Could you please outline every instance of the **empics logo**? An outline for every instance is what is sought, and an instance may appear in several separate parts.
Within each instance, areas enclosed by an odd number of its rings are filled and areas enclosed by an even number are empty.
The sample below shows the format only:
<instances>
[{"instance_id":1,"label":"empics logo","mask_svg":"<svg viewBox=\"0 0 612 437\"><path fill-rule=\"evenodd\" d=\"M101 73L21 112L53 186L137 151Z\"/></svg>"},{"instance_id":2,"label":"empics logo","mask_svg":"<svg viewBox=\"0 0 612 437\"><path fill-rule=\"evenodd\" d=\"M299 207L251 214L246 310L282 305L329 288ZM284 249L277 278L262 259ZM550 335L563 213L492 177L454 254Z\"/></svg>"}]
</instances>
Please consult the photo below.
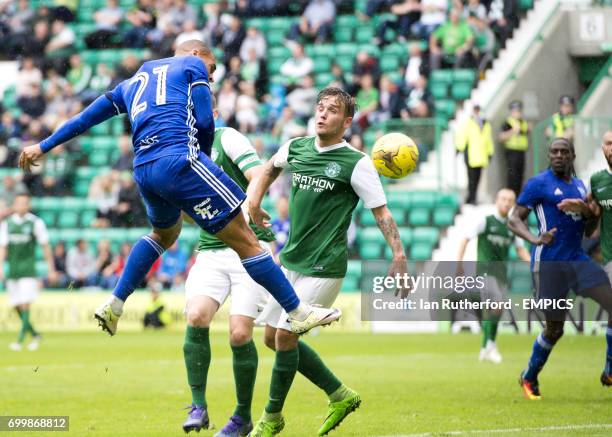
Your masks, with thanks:
<instances>
[{"instance_id":1,"label":"empics logo","mask_svg":"<svg viewBox=\"0 0 612 437\"><path fill-rule=\"evenodd\" d=\"M219 212L218 208L211 212L212 205L210 204L211 200L210 198L207 198L203 201L197 205L193 208L196 214L200 215L204 219L208 220L212 220Z\"/></svg>"}]
</instances>

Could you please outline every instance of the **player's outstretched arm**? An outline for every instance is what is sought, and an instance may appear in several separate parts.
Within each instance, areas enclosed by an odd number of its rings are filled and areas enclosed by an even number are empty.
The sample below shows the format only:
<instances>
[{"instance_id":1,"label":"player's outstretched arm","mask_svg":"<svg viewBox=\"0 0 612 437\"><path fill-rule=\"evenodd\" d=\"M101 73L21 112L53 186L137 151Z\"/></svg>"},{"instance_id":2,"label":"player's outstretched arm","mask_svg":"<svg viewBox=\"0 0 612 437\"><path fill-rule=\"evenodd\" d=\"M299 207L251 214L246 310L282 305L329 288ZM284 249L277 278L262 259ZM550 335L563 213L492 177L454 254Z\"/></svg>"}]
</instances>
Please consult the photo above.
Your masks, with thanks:
<instances>
[{"instance_id":1,"label":"player's outstretched arm","mask_svg":"<svg viewBox=\"0 0 612 437\"><path fill-rule=\"evenodd\" d=\"M517 204L510 212L508 222L508 227L514 234L535 245L545 244L549 244L552 242L557 229L554 228L541 234L539 237L531 233L525 221L528 216L530 211L527 207Z\"/></svg>"},{"instance_id":2,"label":"player's outstretched arm","mask_svg":"<svg viewBox=\"0 0 612 437\"><path fill-rule=\"evenodd\" d=\"M50 136L38 144L26 147L22 152L19 159L19 165L24 171L29 172L32 166L37 166L36 161L44 154L51 150L55 147L66 142L83 133L92 127L105 121L113 116L118 114L118 110L111 100L106 96L100 96L92 103L80 113L73 117L65 123Z\"/></svg>"},{"instance_id":3,"label":"player's outstretched arm","mask_svg":"<svg viewBox=\"0 0 612 437\"><path fill-rule=\"evenodd\" d=\"M457 276L463 276L464 272L463 265L463 261L465 254L465 252L470 240L468 238L464 238L460 241L459 246L457 258L457 270L456 272Z\"/></svg>"},{"instance_id":4,"label":"player's outstretched arm","mask_svg":"<svg viewBox=\"0 0 612 437\"><path fill-rule=\"evenodd\" d=\"M395 277L399 275L403 277L408 274L407 265L407 260L401 240L398 228L387 205L382 205L371 210L376 220L378 226L392 251L393 257L387 276ZM402 298L407 297L410 292L410 288L400 288L394 293Z\"/></svg>"},{"instance_id":5,"label":"player's outstretched arm","mask_svg":"<svg viewBox=\"0 0 612 437\"><path fill-rule=\"evenodd\" d=\"M214 129L215 129L210 90L208 86L202 84L192 87L192 99L194 103L194 110L195 126L197 130L197 138L200 150L208 156L210 156L212 146L214 139Z\"/></svg>"},{"instance_id":6,"label":"player's outstretched arm","mask_svg":"<svg viewBox=\"0 0 612 437\"><path fill-rule=\"evenodd\" d=\"M246 195L250 195L248 207L249 215L253 221L258 226L263 227L267 225L267 222L270 218L269 214L261 208L261 203L265 194L271 185L278 177L282 171L283 166L276 166L278 152L264 165L261 171L261 176L249 184L250 192Z\"/></svg>"}]
</instances>

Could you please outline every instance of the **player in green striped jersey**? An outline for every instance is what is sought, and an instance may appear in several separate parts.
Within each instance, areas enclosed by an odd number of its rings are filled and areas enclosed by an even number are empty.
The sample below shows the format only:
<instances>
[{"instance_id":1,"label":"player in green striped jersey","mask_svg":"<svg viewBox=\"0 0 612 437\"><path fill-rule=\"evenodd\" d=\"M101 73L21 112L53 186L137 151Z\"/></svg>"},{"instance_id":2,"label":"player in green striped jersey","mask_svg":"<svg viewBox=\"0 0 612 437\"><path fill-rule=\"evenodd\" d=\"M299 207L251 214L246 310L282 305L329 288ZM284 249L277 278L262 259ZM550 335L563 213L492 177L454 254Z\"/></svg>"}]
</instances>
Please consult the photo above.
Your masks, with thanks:
<instances>
[{"instance_id":1,"label":"player in green striped jersey","mask_svg":"<svg viewBox=\"0 0 612 437\"><path fill-rule=\"evenodd\" d=\"M604 135L602 141L602 150L609 167L592 175L590 180L591 190L589 206L591 210L596 216L600 218L600 242L603 258L605 264L604 268L612 284L612 130L608 130ZM604 386L612 386L612 327L609 323L606 333L607 345L607 357L606 366L601 376L601 381ZM586 234L590 234L595 229L588 229Z\"/></svg>"},{"instance_id":2,"label":"player in green striped jersey","mask_svg":"<svg viewBox=\"0 0 612 437\"><path fill-rule=\"evenodd\" d=\"M264 194L283 169L291 170L292 182L289 211L291 222L288 241L281 253L280 258L285 273L299 295L305 302L330 307L338 294L347 268L347 233L353 210L360 199L373 214L393 253L389 276L408 274L406 258L396 225L386 205L386 199L379 177L369 156L353 148L343 140L344 131L350 126L354 113L354 99L339 88L325 88L318 96L315 114L316 136L296 138L285 143L268 163L250 201L249 212L255 223L263 224L268 217L260 206ZM268 437L278 434L284 427L282 408L297 370L325 392L329 398L328 414L318 433L323 436L339 425L342 420L360 405L361 399L357 393L344 385L326 366L316 352L289 330L286 313L278 306L269 301L260 318L266 322L265 344L276 351L268 402L262 417L250 435L254 437ZM403 298L409 290L400 290Z\"/></svg>"},{"instance_id":3,"label":"player in green striped jersey","mask_svg":"<svg viewBox=\"0 0 612 437\"><path fill-rule=\"evenodd\" d=\"M257 350L252 339L254 321L265 305L269 296L267 291L250 278L236 253L215 236L202 230L200 234L196 262L190 270L185 286L187 326L184 347L184 356L189 384L191 388L193 406L204 410L204 414L193 417L191 413L183 426L186 432L208 428L209 423L205 393L208 369L211 361L209 334L210 323L220 307L231 294L230 319L230 344L233 356L233 364L237 401L237 406L228 423L214 437L235 437L247 435L252 430L251 405L258 362ZM262 169L262 163L248 138L232 128L216 128L210 158L249 195ZM274 240L274 234L268 229L250 223L251 227L257 236L261 245L269 250L268 243ZM218 113L215 106L213 112L216 119Z\"/></svg>"},{"instance_id":4,"label":"player in green striped jersey","mask_svg":"<svg viewBox=\"0 0 612 437\"><path fill-rule=\"evenodd\" d=\"M13 205L13 214L0 224L0 282L5 279L9 302L19 315L22 325L16 342L11 344L10 348L17 351L22 349L26 334L31 334L32 340L28 347L31 351L37 349L39 345L40 335L34 328L30 320L30 307L37 297L40 289L40 281L36 273L36 249L38 244L42 246L44 256L48 266L48 276L52 282L56 275L46 226L41 219L30 213L30 203L28 194L21 194L16 196ZM3 267L6 260L9 270L5 276Z\"/></svg>"},{"instance_id":5,"label":"player in green striped jersey","mask_svg":"<svg viewBox=\"0 0 612 437\"><path fill-rule=\"evenodd\" d=\"M501 301L507 292L507 271L506 264L509 260L511 246L515 245L519 258L524 261L529 261L530 257L521 240L514 236L507 226L508 214L515 203L516 197L513 191L509 189L502 189L496 194L495 213L487 216L481 216L475 221L474 226L467 230L466 236L460 243L458 255L459 274L463 271L462 264L467 246L470 240L477 238L477 270L480 275L482 269L486 270L487 276L486 286L480 298L484 300L489 298L495 301ZM485 314L482 324L483 339L479 357L479 361L490 361L494 363L499 363L503 360L496 346L497 329L502 310L492 310Z\"/></svg>"}]
</instances>

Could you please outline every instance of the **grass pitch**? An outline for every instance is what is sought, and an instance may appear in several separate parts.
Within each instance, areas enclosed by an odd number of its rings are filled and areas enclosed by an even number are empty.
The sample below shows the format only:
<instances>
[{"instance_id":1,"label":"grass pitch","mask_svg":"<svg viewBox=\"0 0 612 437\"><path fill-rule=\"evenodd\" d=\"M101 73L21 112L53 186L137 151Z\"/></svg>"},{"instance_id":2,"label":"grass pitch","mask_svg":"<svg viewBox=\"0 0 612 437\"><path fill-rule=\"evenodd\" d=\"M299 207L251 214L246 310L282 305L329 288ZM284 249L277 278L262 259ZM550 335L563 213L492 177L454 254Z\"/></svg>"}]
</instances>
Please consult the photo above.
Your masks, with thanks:
<instances>
[{"instance_id":1,"label":"grass pitch","mask_svg":"<svg viewBox=\"0 0 612 437\"><path fill-rule=\"evenodd\" d=\"M363 405L330 435L345 436L454 435L610 435L612 431L612 389L604 389L599 382L605 351L605 338L566 335L555 349L540 379L543 398L539 403L523 399L516 380L529 355L534 337L525 335L501 335L498 342L505 361L500 365L478 362L479 335L382 335L338 333L330 329L306 338L338 376L362 395ZM10 352L6 346L15 338L13 333L0 333L0 415L70 415L70 433L21 433L17 435L134 436L180 436L190 398L182 358L182 333L178 332L121 333L112 339L100 333L47 334L39 351ZM208 383L209 413L218 430L234 410L234 391L230 351L225 333L212 333L213 356ZM314 436L326 413L326 396L298 374L285 407L286 427L281 436ZM265 403L274 354L262 346L260 329L256 336L260 360L253 410L254 419L258 418ZM211 436L215 431L202 431L199 435Z\"/></svg>"}]
</instances>

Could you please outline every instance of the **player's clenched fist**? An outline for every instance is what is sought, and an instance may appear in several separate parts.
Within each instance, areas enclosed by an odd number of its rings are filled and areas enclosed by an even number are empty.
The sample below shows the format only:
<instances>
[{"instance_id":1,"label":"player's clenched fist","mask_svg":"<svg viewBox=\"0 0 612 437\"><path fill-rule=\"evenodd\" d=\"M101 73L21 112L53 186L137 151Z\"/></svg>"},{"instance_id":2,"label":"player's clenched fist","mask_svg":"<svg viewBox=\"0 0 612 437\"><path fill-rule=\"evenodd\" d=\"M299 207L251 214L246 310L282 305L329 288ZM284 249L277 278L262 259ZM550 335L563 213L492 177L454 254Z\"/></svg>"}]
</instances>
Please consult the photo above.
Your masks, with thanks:
<instances>
[{"instance_id":1,"label":"player's clenched fist","mask_svg":"<svg viewBox=\"0 0 612 437\"><path fill-rule=\"evenodd\" d=\"M254 224L260 227L269 227L269 221L270 217L269 213L259 206L255 206L249 202L248 205L248 213L250 217Z\"/></svg>"},{"instance_id":2,"label":"player's clenched fist","mask_svg":"<svg viewBox=\"0 0 612 437\"><path fill-rule=\"evenodd\" d=\"M547 245L552 243L554 239L554 236L557 231L556 227L548 231L547 231L543 233L539 236L538 241L535 243L538 245L542 244Z\"/></svg>"},{"instance_id":3,"label":"player's clenched fist","mask_svg":"<svg viewBox=\"0 0 612 437\"><path fill-rule=\"evenodd\" d=\"M35 162L43 155L43 153L39 144L35 144L24 148L19 158L19 167L23 169L26 172L30 172L31 168L39 165Z\"/></svg>"}]
</instances>

